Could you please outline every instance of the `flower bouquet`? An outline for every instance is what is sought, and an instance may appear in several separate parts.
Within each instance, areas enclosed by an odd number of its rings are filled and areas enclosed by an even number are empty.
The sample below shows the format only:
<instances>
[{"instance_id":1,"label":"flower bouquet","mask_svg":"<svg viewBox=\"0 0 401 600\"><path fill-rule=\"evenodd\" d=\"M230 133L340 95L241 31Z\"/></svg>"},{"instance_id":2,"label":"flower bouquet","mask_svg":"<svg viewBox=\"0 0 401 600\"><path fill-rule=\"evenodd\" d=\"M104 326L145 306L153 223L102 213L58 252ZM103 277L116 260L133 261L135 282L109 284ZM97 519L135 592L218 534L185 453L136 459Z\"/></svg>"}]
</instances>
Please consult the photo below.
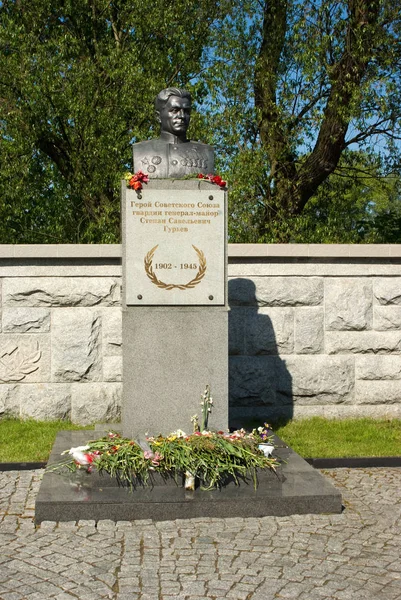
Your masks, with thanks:
<instances>
[{"instance_id":1,"label":"flower bouquet","mask_svg":"<svg viewBox=\"0 0 401 600\"><path fill-rule=\"evenodd\" d=\"M280 462L264 449L266 442L273 450L272 435L267 424L250 432L241 429L231 433L226 431L209 431L208 426L208 419L213 403L208 385L201 401L202 412L200 425L197 414L192 417L193 431L189 436L182 430L175 431L166 436L160 435L147 437L142 441L137 441L126 438L115 432L110 432L100 439L90 441L84 446L75 447L62 452L69 457L65 461L47 468L54 471L65 467L71 471L84 468L89 473L95 469L100 474L105 473L117 479L119 483L134 488L138 485L148 485L157 473L164 479L173 477L177 483L185 479L185 489L193 490L197 481L205 489L222 487L230 481L239 484L239 480L251 477L256 489L258 471L268 469L275 472Z\"/></svg>"}]
</instances>

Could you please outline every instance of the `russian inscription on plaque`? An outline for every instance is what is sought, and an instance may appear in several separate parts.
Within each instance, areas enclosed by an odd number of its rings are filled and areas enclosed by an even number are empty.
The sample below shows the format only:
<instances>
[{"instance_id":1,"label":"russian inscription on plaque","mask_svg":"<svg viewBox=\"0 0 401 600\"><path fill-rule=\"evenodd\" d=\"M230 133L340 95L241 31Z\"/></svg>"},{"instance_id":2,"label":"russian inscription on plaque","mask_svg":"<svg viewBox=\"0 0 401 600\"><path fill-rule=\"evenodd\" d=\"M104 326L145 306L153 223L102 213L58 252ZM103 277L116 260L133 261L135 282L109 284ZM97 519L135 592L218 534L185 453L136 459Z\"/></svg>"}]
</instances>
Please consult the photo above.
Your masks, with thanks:
<instances>
[{"instance_id":1,"label":"russian inscription on plaque","mask_svg":"<svg viewBox=\"0 0 401 600\"><path fill-rule=\"evenodd\" d=\"M127 190L126 215L126 305L225 305L225 257L224 253L225 221L225 192L217 187L205 182L187 181L196 189L168 190L152 189L151 184L142 191L140 199L133 190Z\"/></svg>"}]
</instances>

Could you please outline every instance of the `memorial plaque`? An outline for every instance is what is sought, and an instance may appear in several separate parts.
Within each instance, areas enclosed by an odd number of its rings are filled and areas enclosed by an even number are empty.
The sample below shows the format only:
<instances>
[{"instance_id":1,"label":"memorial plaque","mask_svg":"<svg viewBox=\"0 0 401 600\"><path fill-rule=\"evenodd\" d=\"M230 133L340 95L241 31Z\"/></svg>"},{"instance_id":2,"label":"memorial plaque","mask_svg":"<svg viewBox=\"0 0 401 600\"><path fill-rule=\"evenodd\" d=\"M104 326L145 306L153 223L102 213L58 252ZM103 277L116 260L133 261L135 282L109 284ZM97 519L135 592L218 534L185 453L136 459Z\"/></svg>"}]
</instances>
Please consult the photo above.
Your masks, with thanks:
<instances>
[{"instance_id":1,"label":"memorial plaque","mask_svg":"<svg viewBox=\"0 0 401 600\"><path fill-rule=\"evenodd\" d=\"M126 191L125 223L125 301L127 305L225 305L225 207L226 193L217 186L195 181L187 181L184 189L159 189L145 186L139 195L133 190Z\"/></svg>"}]
</instances>

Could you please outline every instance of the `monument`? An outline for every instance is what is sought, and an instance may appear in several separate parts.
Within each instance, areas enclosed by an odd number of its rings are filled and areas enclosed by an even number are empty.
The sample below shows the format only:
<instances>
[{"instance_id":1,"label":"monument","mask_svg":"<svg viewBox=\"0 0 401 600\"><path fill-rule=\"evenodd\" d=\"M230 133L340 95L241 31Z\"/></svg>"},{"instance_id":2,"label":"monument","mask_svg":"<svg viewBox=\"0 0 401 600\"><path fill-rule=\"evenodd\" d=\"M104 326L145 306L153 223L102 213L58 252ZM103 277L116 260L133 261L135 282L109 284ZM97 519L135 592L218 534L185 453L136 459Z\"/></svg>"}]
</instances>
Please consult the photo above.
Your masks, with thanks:
<instances>
[{"instance_id":1,"label":"monument","mask_svg":"<svg viewBox=\"0 0 401 600\"><path fill-rule=\"evenodd\" d=\"M210 174L213 167L213 149L205 144L190 142L186 136L190 118L190 95L173 87L161 92L156 99L156 108L161 127L160 138L134 145L134 169L150 176L150 180L139 193L123 184L122 192L123 248L123 435L145 444L145 434L167 434L178 429L191 433L191 416L201 413L200 398L206 386L210 386L215 401L209 425L212 429L228 429L228 344L226 191L204 179L185 179L187 175ZM176 480L158 478L151 487L137 486L133 492L119 485L119 478L82 471L61 475L50 471L45 472L35 505L35 521L71 521L83 519L133 520L150 518L156 520L202 517L257 517L267 515L285 516L293 514L341 512L341 494L304 460L278 439L275 454L282 462L282 471L277 475L269 469L258 474L259 485L256 489L248 480L237 486L230 480L220 489L196 489L188 491ZM84 446L88 439L96 438L96 431L65 431L58 434L49 462L50 466L60 462L60 454L70 447Z\"/></svg>"},{"instance_id":2,"label":"monument","mask_svg":"<svg viewBox=\"0 0 401 600\"><path fill-rule=\"evenodd\" d=\"M216 429L226 429L228 425L228 314L226 281L227 245L226 218L226 191L209 181L196 178L198 174L211 174L214 167L214 155L212 146L186 139L190 120L191 98L188 92L175 88L167 88L159 93L155 102L156 114L161 126L160 138L133 144L133 171L146 173L150 179L139 194L123 185L122 195L123 235L123 433L127 436L143 436L145 432L164 433L179 429L189 432L191 428L191 416L200 412L200 396L206 385L210 386L215 403L210 423Z\"/></svg>"}]
</instances>

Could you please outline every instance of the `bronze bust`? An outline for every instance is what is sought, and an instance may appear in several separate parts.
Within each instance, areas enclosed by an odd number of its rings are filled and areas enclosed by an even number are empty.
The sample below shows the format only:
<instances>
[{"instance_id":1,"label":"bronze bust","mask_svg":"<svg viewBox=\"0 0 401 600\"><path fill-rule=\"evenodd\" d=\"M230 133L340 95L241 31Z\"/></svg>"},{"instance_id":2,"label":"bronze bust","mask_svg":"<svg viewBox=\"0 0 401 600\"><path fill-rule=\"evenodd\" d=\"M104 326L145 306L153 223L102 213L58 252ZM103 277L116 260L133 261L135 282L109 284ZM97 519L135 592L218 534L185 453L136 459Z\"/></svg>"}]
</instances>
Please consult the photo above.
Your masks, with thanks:
<instances>
[{"instance_id":1,"label":"bronze bust","mask_svg":"<svg viewBox=\"0 0 401 600\"><path fill-rule=\"evenodd\" d=\"M198 142L193 142L187 139L186 134L190 122L191 96L189 92L176 88L166 88L159 93L155 100L156 115L161 125L160 138L133 144L133 164L134 172L141 171L151 178L182 178L188 175L201 173L214 174L214 154L212 146Z\"/></svg>"}]
</instances>

